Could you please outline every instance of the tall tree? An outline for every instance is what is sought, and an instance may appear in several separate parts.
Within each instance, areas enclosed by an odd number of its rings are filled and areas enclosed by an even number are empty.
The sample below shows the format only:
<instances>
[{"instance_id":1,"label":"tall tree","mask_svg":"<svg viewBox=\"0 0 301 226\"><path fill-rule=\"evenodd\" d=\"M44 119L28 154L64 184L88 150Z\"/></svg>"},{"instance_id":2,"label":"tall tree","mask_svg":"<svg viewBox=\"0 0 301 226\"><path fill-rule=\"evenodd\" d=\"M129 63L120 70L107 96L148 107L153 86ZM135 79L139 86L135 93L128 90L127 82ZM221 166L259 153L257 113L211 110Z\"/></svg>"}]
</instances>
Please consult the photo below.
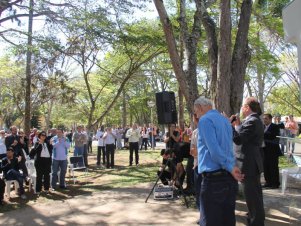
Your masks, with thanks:
<instances>
[{"instance_id":1,"label":"tall tree","mask_svg":"<svg viewBox=\"0 0 301 226\"><path fill-rule=\"evenodd\" d=\"M154 0L154 3L158 12L163 28L170 58L174 71L176 77L179 84L180 89L184 96L187 104L188 111L192 116L193 110L193 104L194 100L198 97L197 74L196 70L197 68L197 57L198 43L201 33L201 2L198 0L195 1L196 9L194 14L194 18L192 27L190 33L189 30L188 23L186 13L186 0L181 0L179 3L179 20L181 37L184 44L184 50L185 54L184 63L182 64L180 53L177 46L177 42L174 34L173 27L162 0ZM182 66L185 65L185 68Z\"/></svg>"},{"instance_id":2,"label":"tall tree","mask_svg":"<svg viewBox=\"0 0 301 226\"><path fill-rule=\"evenodd\" d=\"M24 128L24 132L28 137L30 133L30 129L31 125L30 126L31 118L31 78L32 76L31 71L32 51L32 39L33 19L33 15L34 1L30 0L29 5L28 29L28 39L27 43L26 62L26 81L25 85L26 89L25 96L25 107Z\"/></svg>"}]
</instances>

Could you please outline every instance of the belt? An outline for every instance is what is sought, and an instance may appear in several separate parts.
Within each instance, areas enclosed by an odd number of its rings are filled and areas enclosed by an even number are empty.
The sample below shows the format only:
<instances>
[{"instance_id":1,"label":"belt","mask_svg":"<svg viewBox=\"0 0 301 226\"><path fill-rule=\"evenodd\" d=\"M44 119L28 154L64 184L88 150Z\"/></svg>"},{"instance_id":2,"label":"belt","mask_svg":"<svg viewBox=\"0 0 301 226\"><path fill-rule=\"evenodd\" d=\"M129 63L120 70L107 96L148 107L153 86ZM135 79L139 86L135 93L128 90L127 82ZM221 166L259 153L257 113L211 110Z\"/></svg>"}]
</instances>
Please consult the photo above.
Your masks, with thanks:
<instances>
[{"instance_id":1,"label":"belt","mask_svg":"<svg viewBox=\"0 0 301 226\"><path fill-rule=\"evenodd\" d=\"M227 171L223 169L219 169L221 170L218 170L210 172L203 172L202 175L204 177L212 178L213 177L217 177L230 175L231 174Z\"/></svg>"}]
</instances>

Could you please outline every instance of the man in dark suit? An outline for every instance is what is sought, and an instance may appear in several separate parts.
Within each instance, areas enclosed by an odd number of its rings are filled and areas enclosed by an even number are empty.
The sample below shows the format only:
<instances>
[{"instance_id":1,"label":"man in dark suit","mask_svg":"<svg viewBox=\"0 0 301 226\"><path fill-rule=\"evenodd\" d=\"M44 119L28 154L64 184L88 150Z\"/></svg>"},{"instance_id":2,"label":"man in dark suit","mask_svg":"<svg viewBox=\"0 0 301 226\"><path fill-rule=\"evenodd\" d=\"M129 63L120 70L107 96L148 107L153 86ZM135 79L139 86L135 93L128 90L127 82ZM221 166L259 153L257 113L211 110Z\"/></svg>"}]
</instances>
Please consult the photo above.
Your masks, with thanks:
<instances>
[{"instance_id":1,"label":"man in dark suit","mask_svg":"<svg viewBox=\"0 0 301 226\"><path fill-rule=\"evenodd\" d=\"M244 177L242 184L248 210L248 225L253 226L264 226L265 215L264 211L262 189L260 181L260 176L263 171L262 146L263 145L264 131L263 123L259 117L261 115L261 111L259 103L255 97L249 97L244 100L241 111L246 120L240 125L239 119L234 121L235 129L233 132L233 142L240 147L236 151L237 165L241 170ZM231 120L236 116L231 116Z\"/></svg>"},{"instance_id":2,"label":"man in dark suit","mask_svg":"<svg viewBox=\"0 0 301 226\"><path fill-rule=\"evenodd\" d=\"M270 114L264 114L263 118L264 126L265 124L264 135L264 149L263 147L264 155L264 175L266 183L265 183L264 187L266 187L276 189L278 188L280 184L279 179L279 174L278 159L281 154L281 151L279 145L279 138L276 137L280 135L280 130L277 124L272 123L272 115Z\"/></svg>"},{"instance_id":3,"label":"man in dark suit","mask_svg":"<svg viewBox=\"0 0 301 226\"><path fill-rule=\"evenodd\" d=\"M29 181L27 168L25 162L27 162L22 149L24 146L24 138L22 138L18 135L17 134L18 130L16 126L13 126L10 128L11 134L5 138L5 144L7 149L11 147L12 147L14 152L14 156L17 157L21 156L21 161L19 162L19 166L22 171L23 171L23 175L26 177L26 181Z\"/></svg>"}]
</instances>

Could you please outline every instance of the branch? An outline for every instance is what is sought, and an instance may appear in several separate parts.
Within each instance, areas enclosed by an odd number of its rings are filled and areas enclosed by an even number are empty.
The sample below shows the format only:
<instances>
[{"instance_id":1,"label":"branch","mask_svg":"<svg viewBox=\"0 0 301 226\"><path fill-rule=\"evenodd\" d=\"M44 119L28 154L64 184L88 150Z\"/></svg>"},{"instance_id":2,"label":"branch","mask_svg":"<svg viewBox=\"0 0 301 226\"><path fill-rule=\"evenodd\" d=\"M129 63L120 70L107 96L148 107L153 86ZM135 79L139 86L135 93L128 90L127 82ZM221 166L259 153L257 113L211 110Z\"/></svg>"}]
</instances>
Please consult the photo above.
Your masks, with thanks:
<instances>
[{"instance_id":1,"label":"branch","mask_svg":"<svg viewBox=\"0 0 301 226\"><path fill-rule=\"evenodd\" d=\"M0 19L0 24L6 21L16 19L22 17L29 17L29 14L16 14L14 15L13 15L6 17L2 19ZM37 17L47 15L56 14L56 15L58 14L52 11L43 11L39 13L33 15L33 17Z\"/></svg>"},{"instance_id":2,"label":"branch","mask_svg":"<svg viewBox=\"0 0 301 226\"><path fill-rule=\"evenodd\" d=\"M18 3L23 1L21 0L16 0L16 1L9 3L8 4L8 0L6 4L2 1L2 7L0 7L0 17L2 13L2 12L9 8L12 8L12 6L17 4Z\"/></svg>"},{"instance_id":3,"label":"branch","mask_svg":"<svg viewBox=\"0 0 301 226\"><path fill-rule=\"evenodd\" d=\"M14 43L6 38L5 36L0 33L0 37L5 41L14 46L19 46L19 44Z\"/></svg>"}]
</instances>

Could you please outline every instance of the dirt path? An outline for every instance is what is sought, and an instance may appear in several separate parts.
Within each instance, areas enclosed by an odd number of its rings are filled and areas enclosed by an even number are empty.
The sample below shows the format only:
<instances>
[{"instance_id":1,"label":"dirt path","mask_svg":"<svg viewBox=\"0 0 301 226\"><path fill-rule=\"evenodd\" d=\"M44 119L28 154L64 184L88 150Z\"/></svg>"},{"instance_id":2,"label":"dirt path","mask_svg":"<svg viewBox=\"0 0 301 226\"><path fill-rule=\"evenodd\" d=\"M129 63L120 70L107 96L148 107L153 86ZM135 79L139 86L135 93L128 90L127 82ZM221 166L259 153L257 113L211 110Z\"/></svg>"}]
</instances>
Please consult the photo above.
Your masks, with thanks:
<instances>
[{"instance_id":1,"label":"dirt path","mask_svg":"<svg viewBox=\"0 0 301 226\"><path fill-rule=\"evenodd\" d=\"M198 214L196 210L192 208L188 209L184 206L181 200L165 201L156 201L151 197L147 203L144 202L152 185L150 182L149 184L141 184L132 188L123 188L91 193L86 195L80 195L73 198L62 201L58 200L47 203L31 205L22 209L8 212L0 215L0 225L196 225ZM264 197L266 212L266 226L301 225L301 216L300 207L301 195L299 194L282 196L278 190L264 190ZM237 225L241 226L245 225L246 206L242 200L237 200Z\"/></svg>"}]
</instances>

